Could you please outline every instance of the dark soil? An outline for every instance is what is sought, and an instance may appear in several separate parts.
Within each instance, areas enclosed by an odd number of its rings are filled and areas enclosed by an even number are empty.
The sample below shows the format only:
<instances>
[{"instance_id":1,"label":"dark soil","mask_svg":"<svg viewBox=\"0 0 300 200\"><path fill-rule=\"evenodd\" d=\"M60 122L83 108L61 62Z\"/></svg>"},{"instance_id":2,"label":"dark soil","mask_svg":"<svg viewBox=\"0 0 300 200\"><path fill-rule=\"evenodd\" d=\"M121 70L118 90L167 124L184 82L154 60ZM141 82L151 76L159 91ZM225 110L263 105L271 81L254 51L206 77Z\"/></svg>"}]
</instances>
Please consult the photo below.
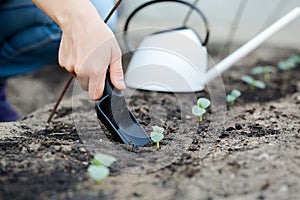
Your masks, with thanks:
<instances>
[{"instance_id":1,"label":"dark soil","mask_svg":"<svg viewBox=\"0 0 300 200\"><path fill-rule=\"evenodd\" d=\"M265 90L257 89L253 92L240 80L241 76L249 73L253 66L268 64L276 65L279 60L284 59L290 52L270 60L251 59L237 65L222 76L227 94L233 89L239 89L243 94L232 107L228 105L223 117L223 110L217 110L219 105L213 105L204 116L202 123L189 112L197 97L211 97L207 90L194 94L176 94L128 90L126 98L131 110L149 134L153 125L165 127L165 137L158 149L152 144L142 147L127 146L112 140L109 132L99 124L94 108L94 104L79 95L64 101L50 125L45 123L53 104L47 105L17 123L4 123L0 125L1 160L0 165L0 199L299 199L300 177L300 113L300 66L289 72L276 71L272 74ZM87 170L93 155L98 152L113 155L117 160L111 167L111 175L99 185L88 177ZM260 76L254 77L263 80Z\"/></svg>"}]
</instances>

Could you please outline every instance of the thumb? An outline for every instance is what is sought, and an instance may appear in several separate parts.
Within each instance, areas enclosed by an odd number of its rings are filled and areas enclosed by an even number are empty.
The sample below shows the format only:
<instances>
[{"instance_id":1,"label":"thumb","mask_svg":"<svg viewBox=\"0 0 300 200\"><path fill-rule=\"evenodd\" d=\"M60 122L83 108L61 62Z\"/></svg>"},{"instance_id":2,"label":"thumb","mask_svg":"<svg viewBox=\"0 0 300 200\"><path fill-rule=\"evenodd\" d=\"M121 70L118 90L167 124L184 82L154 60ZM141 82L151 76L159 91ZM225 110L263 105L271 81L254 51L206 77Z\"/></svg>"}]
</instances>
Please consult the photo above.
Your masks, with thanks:
<instances>
[{"instance_id":1,"label":"thumb","mask_svg":"<svg viewBox=\"0 0 300 200\"><path fill-rule=\"evenodd\" d=\"M124 77L123 72L121 59L119 58L118 58L110 64L110 77L111 81L115 88L117 88L119 90L123 90L127 87L126 86L124 82Z\"/></svg>"}]
</instances>

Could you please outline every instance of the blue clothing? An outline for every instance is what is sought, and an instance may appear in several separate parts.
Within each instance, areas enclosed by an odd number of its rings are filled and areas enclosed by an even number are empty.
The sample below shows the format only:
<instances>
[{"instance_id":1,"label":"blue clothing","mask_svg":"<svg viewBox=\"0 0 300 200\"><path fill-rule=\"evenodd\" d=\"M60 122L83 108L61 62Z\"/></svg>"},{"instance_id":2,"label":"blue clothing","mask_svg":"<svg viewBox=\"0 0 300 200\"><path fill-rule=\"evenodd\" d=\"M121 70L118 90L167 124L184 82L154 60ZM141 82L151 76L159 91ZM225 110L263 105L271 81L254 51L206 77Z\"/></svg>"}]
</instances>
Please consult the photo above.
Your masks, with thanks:
<instances>
[{"instance_id":1,"label":"blue clothing","mask_svg":"<svg viewBox=\"0 0 300 200\"><path fill-rule=\"evenodd\" d=\"M0 4L0 80L13 76L24 74L35 70L46 65L58 63L58 51L62 33L58 25L33 4L30 0L8 0ZM114 0L91 0L102 18L104 19L110 11L114 4ZM113 29L117 20L117 14L115 13L109 21L108 25Z\"/></svg>"},{"instance_id":2,"label":"blue clothing","mask_svg":"<svg viewBox=\"0 0 300 200\"><path fill-rule=\"evenodd\" d=\"M1 80L0 81L0 122L9 122L18 120L20 116L19 115L10 105L8 101L6 96L5 85L5 81Z\"/></svg>"}]
</instances>

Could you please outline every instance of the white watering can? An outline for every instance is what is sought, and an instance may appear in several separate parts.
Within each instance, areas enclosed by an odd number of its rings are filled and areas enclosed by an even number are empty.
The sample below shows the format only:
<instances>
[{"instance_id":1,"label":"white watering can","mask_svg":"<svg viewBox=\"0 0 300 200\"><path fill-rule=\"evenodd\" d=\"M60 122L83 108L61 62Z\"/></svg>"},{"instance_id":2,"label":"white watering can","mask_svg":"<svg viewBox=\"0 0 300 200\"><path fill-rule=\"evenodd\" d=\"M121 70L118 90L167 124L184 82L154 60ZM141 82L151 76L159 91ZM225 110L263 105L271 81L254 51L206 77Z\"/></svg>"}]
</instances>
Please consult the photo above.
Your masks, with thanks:
<instances>
[{"instance_id":1,"label":"white watering can","mask_svg":"<svg viewBox=\"0 0 300 200\"><path fill-rule=\"evenodd\" d=\"M207 50L205 44L207 41L208 35L203 43L198 36L192 29L184 27L182 28L159 32L145 37L133 54L125 74L125 82L128 87L145 90L168 92L195 92L203 90L206 84L214 79L231 67L235 63L251 52L273 35L299 16L300 14L300 7L296 7L291 11L255 37L249 41L213 67L207 71L208 65L208 59ZM137 11L144 7L154 3L165 2L156 0L144 4L135 10L129 18L130 19L135 15ZM174 1L166 0L166 1L183 3L190 6L195 9L192 5L183 1ZM126 24L125 28L127 31L128 25L130 20Z\"/></svg>"}]
</instances>

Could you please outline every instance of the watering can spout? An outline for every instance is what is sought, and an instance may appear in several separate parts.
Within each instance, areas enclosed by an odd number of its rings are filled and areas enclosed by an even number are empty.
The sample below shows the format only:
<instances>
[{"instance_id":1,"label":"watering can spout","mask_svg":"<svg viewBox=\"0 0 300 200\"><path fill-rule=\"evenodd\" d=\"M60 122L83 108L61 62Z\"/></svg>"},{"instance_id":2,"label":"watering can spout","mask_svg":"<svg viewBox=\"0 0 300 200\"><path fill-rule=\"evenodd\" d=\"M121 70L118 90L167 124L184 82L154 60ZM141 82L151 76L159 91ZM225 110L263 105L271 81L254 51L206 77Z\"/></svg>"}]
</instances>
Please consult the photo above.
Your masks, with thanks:
<instances>
[{"instance_id":1,"label":"watering can spout","mask_svg":"<svg viewBox=\"0 0 300 200\"><path fill-rule=\"evenodd\" d=\"M269 38L274 34L283 28L298 17L300 14L300 7L296 7L291 11L280 19L274 23L255 37L246 43L217 64L206 73L205 78L206 83L210 82L211 81L222 73L224 72L241 59L250 53Z\"/></svg>"}]
</instances>

